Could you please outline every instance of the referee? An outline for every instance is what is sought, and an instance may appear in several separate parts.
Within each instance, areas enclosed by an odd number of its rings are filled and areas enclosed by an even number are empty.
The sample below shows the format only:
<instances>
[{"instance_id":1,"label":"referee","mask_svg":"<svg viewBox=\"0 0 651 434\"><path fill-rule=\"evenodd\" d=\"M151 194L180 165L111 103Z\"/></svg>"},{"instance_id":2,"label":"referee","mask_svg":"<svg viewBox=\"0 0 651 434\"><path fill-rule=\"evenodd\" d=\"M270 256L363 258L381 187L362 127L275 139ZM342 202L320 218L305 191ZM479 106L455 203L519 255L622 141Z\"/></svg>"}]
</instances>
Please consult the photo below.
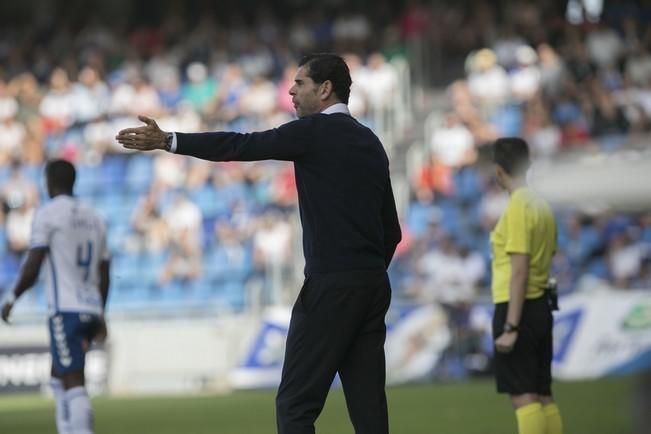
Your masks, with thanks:
<instances>
[{"instance_id":1,"label":"referee","mask_svg":"<svg viewBox=\"0 0 651 434\"><path fill-rule=\"evenodd\" d=\"M283 434L313 434L315 421L322 409L335 374L339 373L355 434L388 434L388 422L385 392L385 317L390 301L390 286L386 271L401 236L389 175L388 158L377 136L351 116L347 106L351 83L349 69L341 57L328 53L309 55L301 60L290 94L299 119L267 131L246 134L219 132L187 134L160 131L153 118L139 117L147 125L120 131L115 138L127 148L146 151L160 149L213 161L248 161L272 159L294 162L300 212L303 229L303 249L306 262L304 283L293 308L288 334L281 382L276 401L278 433Z\"/></svg>"},{"instance_id":2,"label":"referee","mask_svg":"<svg viewBox=\"0 0 651 434\"><path fill-rule=\"evenodd\" d=\"M546 291L552 258L556 248L556 226L554 217L549 205L526 187L526 172L530 164L528 144L520 138L500 138L494 144L494 159L497 181L510 195L508 206L490 236L492 251L492 295L495 306L493 321L493 333L495 345L495 370L498 393L509 393L516 416L519 434L562 434L562 423L560 413L552 397L551 388L551 363L553 351L552 338L553 320L551 310L551 302Z\"/></svg>"}]
</instances>

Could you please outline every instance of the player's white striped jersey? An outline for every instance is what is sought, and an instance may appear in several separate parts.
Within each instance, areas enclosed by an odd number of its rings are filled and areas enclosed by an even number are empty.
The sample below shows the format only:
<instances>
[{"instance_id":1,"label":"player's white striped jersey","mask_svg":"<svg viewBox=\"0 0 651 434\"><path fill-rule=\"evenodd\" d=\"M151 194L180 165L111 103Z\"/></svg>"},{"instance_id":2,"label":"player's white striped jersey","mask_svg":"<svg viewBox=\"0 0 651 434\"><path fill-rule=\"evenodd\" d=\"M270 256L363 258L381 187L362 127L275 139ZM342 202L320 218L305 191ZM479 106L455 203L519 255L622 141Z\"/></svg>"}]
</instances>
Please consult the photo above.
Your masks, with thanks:
<instances>
[{"instance_id":1,"label":"player's white striped jersey","mask_svg":"<svg viewBox=\"0 0 651 434\"><path fill-rule=\"evenodd\" d=\"M38 210L34 218L30 246L32 248L47 247L49 251L43 271L45 275L49 309L51 314L59 312L80 312L101 314L103 310L99 286L99 277L98 266L100 262L109 258L106 240L106 227L99 215L90 207L67 195L58 195Z\"/></svg>"}]
</instances>

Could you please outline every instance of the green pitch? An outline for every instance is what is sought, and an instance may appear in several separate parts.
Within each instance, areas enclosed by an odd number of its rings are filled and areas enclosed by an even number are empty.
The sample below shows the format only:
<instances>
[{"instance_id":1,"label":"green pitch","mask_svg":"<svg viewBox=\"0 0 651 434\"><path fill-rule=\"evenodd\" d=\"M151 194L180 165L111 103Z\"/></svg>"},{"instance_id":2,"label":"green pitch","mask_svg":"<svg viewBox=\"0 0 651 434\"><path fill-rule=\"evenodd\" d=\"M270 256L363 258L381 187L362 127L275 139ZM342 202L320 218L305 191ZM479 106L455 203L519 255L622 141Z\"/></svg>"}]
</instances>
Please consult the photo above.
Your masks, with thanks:
<instances>
[{"instance_id":1,"label":"green pitch","mask_svg":"<svg viewBox=\"0 0 651 434\"><path fill-rule=\"evenodd\" d=\"M220 396L203 396L140 398L98 398L93 400L96 423L96 434L271 434L275 433L273 390L260 392L241 392ZM505 397L496 395L491 381L475 381L467 383L418 385L389 388L388 394L392 432L396 434L488 434L516 432L514 416ZM566 433L623 434L633 432L630 414L632 377L585 382L557 383L555 389L564 419ZM0 400L0 434L46 434L55 433L52 402L39 397L3 396ZM353 433L348 420L342 392L335 389L330 395L317 426L317 434L342 434Z\"/></svg>"}]
</instances>

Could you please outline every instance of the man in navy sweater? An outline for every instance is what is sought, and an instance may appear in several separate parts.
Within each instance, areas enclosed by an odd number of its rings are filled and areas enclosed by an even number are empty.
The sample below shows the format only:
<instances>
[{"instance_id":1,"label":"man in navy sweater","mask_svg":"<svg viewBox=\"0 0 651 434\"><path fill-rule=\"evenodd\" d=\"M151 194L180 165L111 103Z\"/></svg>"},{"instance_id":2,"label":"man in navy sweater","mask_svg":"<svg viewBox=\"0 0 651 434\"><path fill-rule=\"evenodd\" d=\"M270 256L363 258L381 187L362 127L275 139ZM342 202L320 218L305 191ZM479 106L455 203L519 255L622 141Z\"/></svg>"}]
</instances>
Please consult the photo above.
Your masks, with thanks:
<instances>
[{"instance_id":1,"label":"man in navy sweater","mask_svg":"<svg viewBox=\"0 0 651 434\"><path fill-rule=\"evenodd\" d=\"M333 54L314 54L302 58L290 94L299 119L267 131L250 133L216 132L187 134L163 132L152 118L139 117L147 125L120 131L116 138L125 148L144 151L160 149L213 161L250 161L271 159L293 161L303 230L303 245L305 260L305 281L293 308L287 340L282 377L276 400L278 434L310 434L315 432L314 423L321 411L334 376L338 372L341 379L350 417L357 434L388 434L388 422L385 389L385 317L390 301L390 286L386 271L401 236L389 174L389 161L381 143L374 133L351 117L347 105L352 82L348 68L342 58Z\"/></svg>"}]
</instances>

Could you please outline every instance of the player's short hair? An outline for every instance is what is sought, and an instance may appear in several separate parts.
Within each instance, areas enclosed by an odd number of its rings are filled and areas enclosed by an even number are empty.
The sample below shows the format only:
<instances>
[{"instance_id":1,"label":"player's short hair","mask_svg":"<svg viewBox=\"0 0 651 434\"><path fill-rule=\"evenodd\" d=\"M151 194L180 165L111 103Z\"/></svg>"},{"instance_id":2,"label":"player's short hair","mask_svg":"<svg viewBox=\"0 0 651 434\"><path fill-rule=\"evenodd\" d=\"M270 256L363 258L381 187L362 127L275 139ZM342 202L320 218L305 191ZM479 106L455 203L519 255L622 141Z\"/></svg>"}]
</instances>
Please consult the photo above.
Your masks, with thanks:
<instances>
[{"instance_id":1,"label":"player's short hair","mask_svg":"<svg viewBox=\"0 0 651 434\"><path fill-rule=\"evenodd\" d=\"M493 145L493 159L494 163L500 166L509 176L519 176L525 173L530 165L530 159L529 148L527 142L521 138L517 137L504 137L496 140Z\"/></svg>"},{"instance_id":2,"label":"player's short hair","mask_svg":"<svg viewBox=\"0 0 651 434\"><path fill-rule=\"evenodd\" d=\"M303 57L299 63L299 67L307 65L307 76L311 78L315 83L320 84L328 80L332 83L333 91L340 101L346 104L349 102L350 89L352 82L349 69L346 63L342 57L333 53L314 53Z\"/></svg>"},{"instance_id":3,"label":"player's short hair","mask_svg":"<svg viewBox=\"0 0 651 434\"><path fill-rule=\"evenodd\" d=\"M54 186L66 191L72 192L76 177L76 171L74 165L68 161L61 159L55 159L57 160L52 160L47 163L45 170L46 177L50 185Z\"/></svg>"}]
</instances>

